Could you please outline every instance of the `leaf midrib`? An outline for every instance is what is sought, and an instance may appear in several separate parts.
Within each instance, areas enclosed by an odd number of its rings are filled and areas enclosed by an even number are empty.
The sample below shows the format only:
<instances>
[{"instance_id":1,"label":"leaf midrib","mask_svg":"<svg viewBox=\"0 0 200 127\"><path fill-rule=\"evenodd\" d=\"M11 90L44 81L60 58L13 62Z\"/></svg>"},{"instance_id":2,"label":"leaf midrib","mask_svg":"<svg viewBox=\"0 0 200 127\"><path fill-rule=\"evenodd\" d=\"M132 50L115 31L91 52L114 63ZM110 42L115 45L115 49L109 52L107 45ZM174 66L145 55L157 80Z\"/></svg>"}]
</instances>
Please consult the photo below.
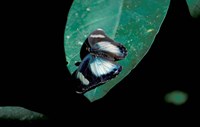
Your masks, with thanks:
<instances>
[{"instance_id":1,"label":"leaf midrib","mask_svg":"<svg viewBox=\"0 0 200 127\"><path fill-rule=\"evenodd\" d=\"M118 15L116 22L116 24L113 31L114 31L113 34L112 38L114 39L116 36L117 28L118 28L121 17L122 11L124 0L121 0L121 3L118 10L119 10L117 15Z\"/></svg>"}]
</instances>

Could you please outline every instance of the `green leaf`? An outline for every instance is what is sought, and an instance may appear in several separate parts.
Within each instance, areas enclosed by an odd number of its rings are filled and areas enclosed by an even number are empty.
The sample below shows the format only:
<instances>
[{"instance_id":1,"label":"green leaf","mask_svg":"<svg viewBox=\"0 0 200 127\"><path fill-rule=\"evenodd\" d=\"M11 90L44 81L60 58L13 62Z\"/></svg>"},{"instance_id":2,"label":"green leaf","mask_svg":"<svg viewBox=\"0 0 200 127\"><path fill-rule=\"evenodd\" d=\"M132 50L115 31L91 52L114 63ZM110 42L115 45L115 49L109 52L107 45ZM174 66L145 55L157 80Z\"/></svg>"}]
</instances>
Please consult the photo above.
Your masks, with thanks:
<instances>
[{"instance_id":1,"label":"green leaf","mask_svg":"<svg viewBox=\"0 0 200 127\"><path fill-rule=\"evenodd\" d=\"M191 16L195 18L196 18L200 17L200 0L187 0L187 2Z\"/></svg>"},{"instance_id":2,"label":"green leaf","mask_svg":"<svg viewBox=\"0 0 200 127\"><path fill-rule=\"evenodd\" d=\"M6 106L4 107L0 107L0 121L1 119L10 120L15 120L26 121L41 120L46 119L46 117L44 115L37 112L32 111L21 107L11 106Z\"/></svg>"},{"instance_id":3,"label":"green leaf","mask_svg":"<svg viewBox=\"0 0 200 127\"><path fill-rule=\"evenodd\" d=\"M171 103L178 106L178 105L182 105L183 104L187 101L188 97L188 94L182 91L176 90L177 91L173 91L171 92L166 94L165 99L165 100L167 103Z\"/></svg>"},{"instance_id":4,"label":"green leaf","mask_svg":"<svg viewBox=\"0 0 200 127\"><path fill-rule=\"evenodd\" d=\"M67 66L71 74L77 69L76 62L81 61L80 56L80 50L83 43L89 34L98 28L102 28L108 36L116 41L121 43L127 48L128 52L128 56L124 59L119 61L118 63L123 66L123 70L117 77L98 87L84 94L91 102L97 100L101 98L112 88L131 72L141 60L147 52L152 44L157 33L166 15L170 0L84 0L84 2L81 0L74 0L68 15L68 19L65 31L64 39L66 58L68 62Z\"/></svg>"}]
</instances>

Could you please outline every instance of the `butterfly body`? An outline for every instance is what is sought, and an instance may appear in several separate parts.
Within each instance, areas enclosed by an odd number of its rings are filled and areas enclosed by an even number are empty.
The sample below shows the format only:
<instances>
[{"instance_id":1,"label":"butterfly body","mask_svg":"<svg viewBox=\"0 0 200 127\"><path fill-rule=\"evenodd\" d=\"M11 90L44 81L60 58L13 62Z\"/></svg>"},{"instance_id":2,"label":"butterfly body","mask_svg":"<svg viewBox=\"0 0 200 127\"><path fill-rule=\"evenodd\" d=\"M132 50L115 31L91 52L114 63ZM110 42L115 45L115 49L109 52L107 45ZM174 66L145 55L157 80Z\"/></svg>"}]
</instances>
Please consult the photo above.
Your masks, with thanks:
<instances>
[{"instance_id":1,"label":"butterfly body","mask_svg":"<svg viewBox=\"0 0 200 127\"><path fill-rule=\"evenodd\" d=\"M80 82L80 84L76 92L81 94L87 92L87 91L96 87L102 84L115 77L121 72L122 68L123 67L115 62L115 61L123 59L127 55L127 51L125 47L121 44L116 42L108 37L104 32L103 30L99 29L97 29L89 35L90 36L86 39L85 44L87 45L86 49L89 53L83 59L76 72L76 77Z\"/></svg>"}]
</instances>

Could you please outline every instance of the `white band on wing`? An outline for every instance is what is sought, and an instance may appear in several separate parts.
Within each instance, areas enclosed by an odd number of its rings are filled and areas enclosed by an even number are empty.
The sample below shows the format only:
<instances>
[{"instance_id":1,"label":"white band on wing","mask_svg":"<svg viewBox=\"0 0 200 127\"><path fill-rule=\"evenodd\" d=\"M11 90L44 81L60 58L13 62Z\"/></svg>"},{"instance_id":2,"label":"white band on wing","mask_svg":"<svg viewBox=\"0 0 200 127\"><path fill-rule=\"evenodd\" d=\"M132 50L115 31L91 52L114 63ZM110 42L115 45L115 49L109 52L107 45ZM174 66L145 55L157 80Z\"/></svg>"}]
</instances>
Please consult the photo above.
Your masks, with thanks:
<instances>
[{"instance_id":1,"label":"white band on wing","mask_svg":"<svg viewBox=\"0 0 200 127\"><path fill-rule=\"evenodd\" d=\"M89 83L89 82L80 71L79 73L78 71L77 78L79 78L81 82L85 85L88 85Z\"/></svg>"},{"instance_id":2,"label":"white band on wing","mask_svg":"<svg viewBox=\"0 0 200 127\"><path fill-rule=\"evenodd\" d=\"M97 43L97 45L99 48L99 50L101 50L116 54L121 55L121 51L120 50L118 46L117 48L117 46L112 44L112 43L106 41L102 41L102 42Z\"/></svg>"},{"instance_id":3,"label":"white band on wing","mask_svg":"<svg viewBox=\"0 0 200 127\"><path fill-rule=\"evenodd\" d=\"M93 34L89 36L92 38L105 38L105 36L100 34Z\"/></svg>"},{"instance_id":4,"label":"white band on wing","mask_svg":"<svg viewBox=\"0 0 200 127\"><path fill-rule=\"evenodd\" d=\"M95 76L99 77L103 75L105 75L111 72L112 70L113 72L113 69L117 66L109 61L105 60L101 58L97 58L90 64L90 68L92 72Z\"/></svg>"}]
</instances>

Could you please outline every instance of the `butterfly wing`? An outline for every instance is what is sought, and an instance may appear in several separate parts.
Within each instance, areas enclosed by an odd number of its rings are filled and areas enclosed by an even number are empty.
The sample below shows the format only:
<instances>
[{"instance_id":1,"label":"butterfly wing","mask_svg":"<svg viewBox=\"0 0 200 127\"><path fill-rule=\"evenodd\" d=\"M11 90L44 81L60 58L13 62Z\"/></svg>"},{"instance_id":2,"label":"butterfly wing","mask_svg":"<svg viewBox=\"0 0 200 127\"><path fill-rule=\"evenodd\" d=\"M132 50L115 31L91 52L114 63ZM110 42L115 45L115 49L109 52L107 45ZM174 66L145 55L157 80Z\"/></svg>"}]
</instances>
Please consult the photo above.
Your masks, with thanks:
<instances>
[{"instance_id":1,"label":"butterfly wing","mask_svg":"<svg viewBox=\"0 0 200 127\"><path fill-rule=\"evenodd\" d=\"M119 64L117 64L110 60L105 58L89 54L83 59L83 60L81 64L80 64L78 69L76 73L76 79L80 82L78 88L76 92L81 94L87 92L87 91L96 87L102 84L118 75L121 72L122 68Z\"/></svg>"},{"instance_id":2,"label":"butterfly wing","mask_svg":"<svg viewBox=\"0 0 200 127\"><path fill-rule=\"evenodd\" d=\"M103 30L99 29L96 30L90 34L88 38L88 42L90 46L91 50L91 52L100 53L100 52L109 56L110 57L114 58L115 60L119 60L125 58L127 55L127 51L125 47L121 44L117 42L116 42L110 38L105 34Z\"/></svg>"}]
</instances>

